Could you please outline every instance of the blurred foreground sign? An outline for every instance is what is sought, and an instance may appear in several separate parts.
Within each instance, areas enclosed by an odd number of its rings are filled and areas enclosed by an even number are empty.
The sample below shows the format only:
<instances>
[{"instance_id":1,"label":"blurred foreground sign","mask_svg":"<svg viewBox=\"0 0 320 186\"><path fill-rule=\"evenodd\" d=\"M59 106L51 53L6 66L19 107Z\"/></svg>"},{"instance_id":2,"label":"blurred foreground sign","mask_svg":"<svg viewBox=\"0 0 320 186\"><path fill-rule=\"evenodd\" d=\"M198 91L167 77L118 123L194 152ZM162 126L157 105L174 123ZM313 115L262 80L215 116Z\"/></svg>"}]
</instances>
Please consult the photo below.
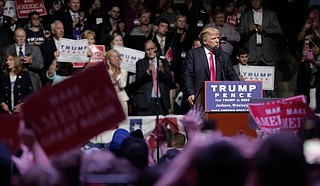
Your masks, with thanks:
<instances>
[{"instance_id":1,"label":"blurred foreground sign","mask_svg":"<svg viewBox=\"0 0 320 186\"><path fill-rule=\"evenodd\" d=\"M297 96L291 97L269 102L253 103L248 103L250 113L258 127L268 136L274 134L282 132L291 133L298 135L300 134L304 120L308 118L313 118L316 116L312 110L306 103L305 97L302 94Z\"/></svg>"},{"instance_id":2,"label":"blurred foreground sign","mask_svg":"<svg viewBox=\"0 0 320 186\"><path fill-rule=\"evenodd\" d=\"M112 128L125 119L125 116L107 71L104 63L101 63L54 86L42 89L35 93L26 100L23 106L23 115L26 124L32 127L35 132L38 139L46 152L50 155L62 152L78 146L100 133Z\"/></svg>"},{"instance_id":3,"label":"blurred foreground sign","mask_svg":"<svg viewBox=\"0 0 320 186\"><path fill-rule=\"evenodd\" d=\"M20 115L14 115L4 114L0 114L0 129L1 127L0 134L0 142L2 142L2 141L10 148L13 153L17 150L20 144L20 139L18 135L19 123L21 118Z\"/></svg>"}]
</instances>

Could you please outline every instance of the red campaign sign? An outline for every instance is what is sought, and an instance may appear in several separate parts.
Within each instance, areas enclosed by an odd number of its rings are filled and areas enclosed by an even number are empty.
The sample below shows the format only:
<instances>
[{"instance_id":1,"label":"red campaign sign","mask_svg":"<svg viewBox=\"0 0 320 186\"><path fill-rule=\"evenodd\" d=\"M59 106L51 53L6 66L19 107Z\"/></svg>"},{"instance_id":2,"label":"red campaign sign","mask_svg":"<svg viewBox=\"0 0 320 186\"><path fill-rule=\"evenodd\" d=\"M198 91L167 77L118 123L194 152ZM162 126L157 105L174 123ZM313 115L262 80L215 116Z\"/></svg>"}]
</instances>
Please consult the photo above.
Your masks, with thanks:
<instances>
[{"instance_id":1,"label":"red campaign sign","mask_svg":"<svg viewBox=\"0 0 320 186\"><path fill-rule=\"evenodd\" d=\"M91 49L92 55L90 59L90 63L104 62L104 59L105 45L93 45L89 47Z\"/></svg>"},{"instance_id":2,"label":"red campaign sign","mask_svg":"<svg viewBox=\"0 0 320 186\"><path fill-rule=\"evenodd\" d=\"M106 68L105 64L101 63L73 76L54 86L44 88L36 92L27 99L23 106L23 117L27 125L29 125L33 128L40 143L49 155L60 153L78 146L100 133L104 131L112 129L125 119L125 116Z\"/></svg>"},{"instance_id":3,"label":"red campaign sign","mask_svg":"<svg viewBox=\"0 0 320 186\"><path fill-rule=\"evenodd\" d=\"M15 152L15 150L17 150L20 144L20 139L18 134L19 124L21 117L20 115L14 115L4 114L0 114L0 122L1 120L0 126L1 130L0 131L0 141L2 141L2 140L10 147L11 151L11 152Z\"/></svg>"},{"instance_id":4,"label":"red campaign sign","mask_svg":"<svg viewBox=\"0 0 320 186\"><path fill-rule=\"evenodd\" d=\"M92 53L92 56L90 58L90 62L89 60L90 66L94 66L95 65L99 62L104 62L105 59L104 54L105 50L105 46L103 45L91 45L89 47ZM86 62L77 62L73 63L73 68L83 68L86 64Z\"/></svg>"},{"instance_id":5,"label":"red campaign sign","mask_svg":"<svg viewBox=\"0 0 320 186\"><path fill-rule=\"evenodd\" d=\"M173 59L172 50L170 46L169 48L165 55L165 59L170 63Z\"/></svg>"},{"instance_id":6,"label":"red campaign sign","mask_svg":"<svg viewBox=\"0 0 320 186\"><path fill-rule=\"evenodd\" d=\"M287 98L280 100L270 102L256 103L248 103L248 105L249 111L254 120L259 127L264 133L265 134L269 136L269 135L277 133L280 133L281 123L281 105L279 105L283 102L290 101L296 101L306 103L305 97L302 95L298 95L300 96L296 96L289 98Z\"/></svg>"},{"instance_id":7,"label":"red campaign sign","mask_svg":"<svg viewBox=\"0 0 320 186\"><path fill-rule=\"evenodd\" d=\"M40 16L44 16L47 15L46 9L44 4L43 0L16 0L16 6L18 17L19 18L28 18L28 14L33 11L36 11L40 13Z\"/></svg>"},{"instance_id":8,"label":"red campaign sign","mask_svg":"<svg viewBox=\"0 0 320 186\"><path fill-rule=\"evenodd\" d=\"M280 104L281 109L281 127L280 132L283 132L296 134L298 137L301 133L303 121L308 118L310 119L315 117L315 114L311 108L305 103L298 101L285 101Z\"/></svg>"}]
</instances>

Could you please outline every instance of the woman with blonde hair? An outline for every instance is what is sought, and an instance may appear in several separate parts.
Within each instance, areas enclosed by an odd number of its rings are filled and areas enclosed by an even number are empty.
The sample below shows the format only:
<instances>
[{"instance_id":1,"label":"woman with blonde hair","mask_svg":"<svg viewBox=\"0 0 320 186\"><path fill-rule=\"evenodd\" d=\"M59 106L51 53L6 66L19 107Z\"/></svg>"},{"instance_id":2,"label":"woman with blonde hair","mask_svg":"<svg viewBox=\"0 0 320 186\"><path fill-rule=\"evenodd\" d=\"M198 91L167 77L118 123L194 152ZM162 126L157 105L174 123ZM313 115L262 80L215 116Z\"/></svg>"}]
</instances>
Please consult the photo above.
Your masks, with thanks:
<instances>
[{"instance_id":1,"label":"woman with blonde hair","mask_svg":"<svg viewBox=\"0 0 320 186\"><path fill-rule=\"evenodd\" d=\"M81 39L87 39L88 45L87 55L91 57L92 55L91 46L95 45L96 39L96 35L94 31L92 30L85 30L85 31L81 33ZM73 68L79 68L81 69L86 68L90 66L88 62L74 62L76 63L71 63L73 64Z\"/></svg>"},{"instance_id":2,"label":"woman with blonde hair","mask_svg":"<svg viewBox=\"0 0 320 186\"><path fill-rule=\"evenodd\" d=\"M111 78L113 84L117 93L119 100L123 108L125 114L128 115L128 106L127 102L129 98L124 88L126 87L128 73L126 69L121 69L121 59L120 54L117 50L111 49L110 50L106 52L105 61L106 64L108 68L108 72Z\"/></svg>"},{"instance_id":3,"label":"woman with blonde hair","mask_svg":"<svg viewBox=\"0 0 320 186\"><path fill-rule=\"evenodd\" d=\"M83 39L87 39L88 41L88 46L94 45L96 41L96 35L94 31L92 30L86 30L81 34L81 38Z\"/></svg>"}]
</instances>

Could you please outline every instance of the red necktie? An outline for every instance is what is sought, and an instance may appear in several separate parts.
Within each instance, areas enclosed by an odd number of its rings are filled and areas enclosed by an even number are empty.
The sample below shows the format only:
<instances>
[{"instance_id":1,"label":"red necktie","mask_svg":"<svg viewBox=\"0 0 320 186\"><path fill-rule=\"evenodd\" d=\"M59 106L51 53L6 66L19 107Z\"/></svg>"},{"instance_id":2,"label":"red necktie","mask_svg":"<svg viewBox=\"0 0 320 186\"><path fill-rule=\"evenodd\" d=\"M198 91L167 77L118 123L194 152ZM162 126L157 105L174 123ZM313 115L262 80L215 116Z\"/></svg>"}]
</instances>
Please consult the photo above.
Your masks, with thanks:
<instances>
[{"instance_id":1,"label":"red necktie","mask_svg":"<svg viewBox=\"0 0 320 186\"><path fill-rule=\"evenodd\" d=\"M216 77L215 64L213 57L213 52L210 51L209 53L210 55L210 80L212 81L216 81Z\"/></svg>"},{"instance_id":2,"label":"red necktie","mask_svg":"<svg viewBox=\"0 0 320 186\"><path fill-rule=\"evenodd\" d=\"M151 61L152 65L152 77L153 81L154 93L157 94L157 86L156 87L157 83L157 75L155 61L153 60ZM158 92L159 93L160 93L160 89Z\"/></svg>"}]
</instances>

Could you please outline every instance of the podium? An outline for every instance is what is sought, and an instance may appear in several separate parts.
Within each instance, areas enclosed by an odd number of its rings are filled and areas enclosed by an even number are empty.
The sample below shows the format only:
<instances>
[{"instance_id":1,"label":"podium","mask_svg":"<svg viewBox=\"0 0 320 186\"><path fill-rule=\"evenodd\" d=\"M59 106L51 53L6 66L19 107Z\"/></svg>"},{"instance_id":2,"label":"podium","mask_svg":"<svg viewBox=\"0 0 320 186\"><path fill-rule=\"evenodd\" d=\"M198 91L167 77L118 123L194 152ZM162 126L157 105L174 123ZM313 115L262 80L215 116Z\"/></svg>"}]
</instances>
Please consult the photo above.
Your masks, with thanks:
<instances>
[{"instance_id":1,"label":"podium","mask_svg":"<svg viewBox=\"0 0 320 186\"><path fill-rule=\"evenodd\" d=\"M217 111L219 112L213 111L208 111L205 109L205 119L208 120L214 120L216 123L216 128L222 131L223 135L228 136L232 136L240 132L244 132L246 134L250 136L256 137L256 133L254 129L249 128L249 112L247 111L231 111L225 112ZM199 104L203 106L203 108L208 108L207 107L206 103L208 102L205 100L209 99L215 101L210 97L211 98L205 97L209 95L205 92L210 91L215 92L212 90L207 90L206 83L214 83L212 82L204 82L200 88L197 92L195 98L195 104ZM226 91L227 94L231 94L230 92ZM234 84L238 84L235 81ZM242 85L245 82L241 82ZM262 96L262 92L261 90L261 94ZM232 105L231 103L230 106Z\"/></svg>"},{"instance_id":2,"label":"podium","mask_svg":"<svg viewBox=\"0 0 320 186\"><path fill-rule=\"evenodd\" d=\"M214 120L216 123L217 129L221 130L224 136L232 136L242 131L246 134L250 136L256 137L256 133L255 130L249 128L249 114L248 112L236 113L220 113L206 112L206 119L209 120Z\"/></svg>"}]
</instances>

